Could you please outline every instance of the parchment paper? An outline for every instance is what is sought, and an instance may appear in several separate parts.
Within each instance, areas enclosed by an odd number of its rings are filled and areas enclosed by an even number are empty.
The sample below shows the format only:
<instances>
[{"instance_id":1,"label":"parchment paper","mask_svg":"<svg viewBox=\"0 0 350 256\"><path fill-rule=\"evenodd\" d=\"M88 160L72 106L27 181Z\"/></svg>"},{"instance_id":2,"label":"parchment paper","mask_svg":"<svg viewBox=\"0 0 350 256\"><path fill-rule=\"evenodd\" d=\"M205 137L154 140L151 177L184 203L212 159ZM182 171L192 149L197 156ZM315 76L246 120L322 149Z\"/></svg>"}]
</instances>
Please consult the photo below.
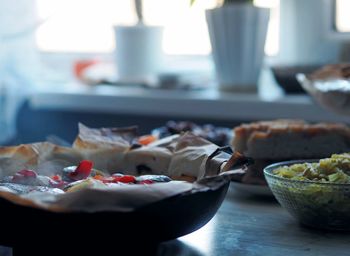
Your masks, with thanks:
<instances>
[{"instance_id":1,"label":"parchment paper","mask_svg":"<svg viewBox=\"0 0 350 256\"><path fill-rule=\"evenodd\" d=\"M101 182L92 179L89 188L67 193L58 193L53 189L45 189L22 194L12 193L4 184L0 185L0 196L15 203L32 207L37 207L53 211L83 211L87 212L108 211L118 211L127 212L157 201L179 194L192 193L213 189L229 181L229 177L233 172L222 172L222 170L227 171L239 161L239 166L235 166L239 172L243 165L242 156L233 155L228 151L220 148L214 144L190 133L165 138L146 146L136 147L132 144L132 140L128 140L106 128L100 129L92 129L80 125L80 133L74 143L72 148L58 146L47 142L0 148L0 179L6 176L11 175L22 169L34 169L38 174L53 175L60 171L67 166L76 165L83 159L88 159L94 161L94 168L112 173L117 172L122 172L126 174L138 175L147 173L152 174L163 174L173 178L193 178L196 182L190 182L174 180L167 183L159 183L148 185L119 185L107 187Z\"/></svg>"}]
</instances>

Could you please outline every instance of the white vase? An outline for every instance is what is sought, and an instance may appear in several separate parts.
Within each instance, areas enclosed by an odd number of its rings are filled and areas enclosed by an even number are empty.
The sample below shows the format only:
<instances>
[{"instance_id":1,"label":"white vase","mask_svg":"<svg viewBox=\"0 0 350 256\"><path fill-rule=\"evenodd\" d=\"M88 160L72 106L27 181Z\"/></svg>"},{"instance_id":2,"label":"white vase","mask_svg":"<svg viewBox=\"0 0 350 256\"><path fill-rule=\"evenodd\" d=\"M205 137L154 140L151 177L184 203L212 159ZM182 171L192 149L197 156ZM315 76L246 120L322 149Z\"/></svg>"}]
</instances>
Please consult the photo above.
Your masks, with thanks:
<instances>
[{"instance_id":1,"label":"white vase","mask_svg":"<svg viewBox=\"0 0 350 256\"><path fill-rule=\"evenodd\" d=\"M216 73L220 89L238 91L255 91L260 71L263 63L264 55L264 50L269 18L269 9L256 7L250 4L230 4L222 7L209 10L206 11L206 16L211 43L212 49L212 54L215 65Z\"/></svg>"},{"instance_id":2,"label":"white vase","mask_svg":"<svg viewBox=\"0 0 350 256\"><path fill-rule=\"evenodd\" d=\"M147 26L140 24L142 25L130 26L115 26L115 37L116 43L115 54L118 76L121 81L129 82L142 82L151 80L158 75L162 65L162 39L163 31L162 27L154 26Z\"/></svg>"}]
</instances>

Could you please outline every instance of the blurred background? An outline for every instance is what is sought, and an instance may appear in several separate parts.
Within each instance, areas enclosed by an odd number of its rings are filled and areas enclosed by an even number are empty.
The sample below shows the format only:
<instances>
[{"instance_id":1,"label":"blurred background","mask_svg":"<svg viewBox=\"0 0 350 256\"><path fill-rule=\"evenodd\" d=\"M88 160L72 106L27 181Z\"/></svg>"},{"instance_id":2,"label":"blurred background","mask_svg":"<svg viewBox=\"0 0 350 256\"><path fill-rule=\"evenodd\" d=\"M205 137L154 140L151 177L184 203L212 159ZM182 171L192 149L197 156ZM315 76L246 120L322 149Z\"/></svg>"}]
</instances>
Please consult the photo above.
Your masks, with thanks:
<instances>
[{"instance_id":1,"label":"blurred background","mask_svg":"<svg viewBox=\"0 0 350 256\"><path fill-rule=\"evenodd\" d=\"M47 136L54 135L70 143L77 132L77 125L79 121L91 126L116 126L139 125L143 134L154 128L163 125L169 120L189 120L197 122L232 127L244 121L281 118L298 118L314 121L348 121L346 117L327 112L314 103L301 88L295 79L295 73L307 73L325 64L348 61L350 24L348 13L350 2L346 0L263 0L245 1L247 5L267 10L265 31L262 18L254 20L253 13L232 16L234 1L197 0L192 5L190 0L147 0L141 1L117 0L0 0L0 144L24 143L45 140ZM157 45L156 38L150 39L149 29L156 26L161 28L161 47L151 47ZM222 15L211 16L210 12L225 7ZM129 29L138 29L131 36L125 32ZM117 31L119 27L127 28L120 36ZM246 80L257 73L257 80ZM256 53L263 48L262 56ZM237 68L239 75L233 77ZM127 68L129 73L121 74ZM258 37L251 33L260 33Z\"/></svg>"}]
</instances>

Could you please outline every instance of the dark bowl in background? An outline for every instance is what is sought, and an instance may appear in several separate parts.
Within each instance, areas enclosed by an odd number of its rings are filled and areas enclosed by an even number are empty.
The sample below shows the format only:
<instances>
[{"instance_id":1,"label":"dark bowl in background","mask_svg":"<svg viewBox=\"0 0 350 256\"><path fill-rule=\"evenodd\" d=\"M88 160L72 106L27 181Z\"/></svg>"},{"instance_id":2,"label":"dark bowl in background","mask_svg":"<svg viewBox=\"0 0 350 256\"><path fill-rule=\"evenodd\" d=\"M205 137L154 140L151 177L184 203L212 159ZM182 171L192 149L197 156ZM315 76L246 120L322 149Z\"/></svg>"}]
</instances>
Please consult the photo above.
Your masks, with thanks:
<instances>
[{"instance_id":1,"label":"dark bowl in background","mask_svg":"<svg viewBox=\"0 0 350 256\"><path fill-rule=\"evenodd\" d=\"M290 94L306 94L305 90L302 88L300 84L296 78L296 75L299 73L308 74L313 72L321 67L320 65L312 65L308 66L275 66L271 67L272 72L276 81L280 87L284 90L285 93Z\"/></svg>"}]
</instances>

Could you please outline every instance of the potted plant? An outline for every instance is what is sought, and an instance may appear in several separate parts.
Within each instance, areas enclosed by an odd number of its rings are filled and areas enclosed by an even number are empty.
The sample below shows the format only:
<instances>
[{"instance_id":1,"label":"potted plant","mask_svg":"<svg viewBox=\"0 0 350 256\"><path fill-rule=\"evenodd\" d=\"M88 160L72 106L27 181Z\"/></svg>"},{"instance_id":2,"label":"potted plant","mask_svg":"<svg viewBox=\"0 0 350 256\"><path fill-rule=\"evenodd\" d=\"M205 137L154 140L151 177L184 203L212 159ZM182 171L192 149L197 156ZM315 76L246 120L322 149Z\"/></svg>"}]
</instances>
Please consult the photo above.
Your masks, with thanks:
<instances>
[{"instance_id":1,"label":"potted plant","mask_svg":"<svg viewBox=\"0 0 350 256\"><path fill-rule=\"evenodd\" d=\"M132 26L115 26L115 35L116 47L115 51L118 76L121 81L130 82L148 82L153 80L158 74L161 68L162 62L162 39L163 31L162 27L145 25L142 4L142 0L134 0L135 13L137 17L137 23Z\"/></svg>"},{"instance_id":2,"label":"potted plant","mask_svg":"<svg viewBox=\"0 0 350 256\"><path fill-rule=\"evenodd\" d=\"M232 91L256 91L259 74L263 63L264 55L264 50L269 18L269 9L257 7L253 5L253 0L224 0L219 2L217 7L206 11L206 17L211 44L212 50L212 55L215 66L216 74L220 89Z\"/></svg>"}]
</instances>

